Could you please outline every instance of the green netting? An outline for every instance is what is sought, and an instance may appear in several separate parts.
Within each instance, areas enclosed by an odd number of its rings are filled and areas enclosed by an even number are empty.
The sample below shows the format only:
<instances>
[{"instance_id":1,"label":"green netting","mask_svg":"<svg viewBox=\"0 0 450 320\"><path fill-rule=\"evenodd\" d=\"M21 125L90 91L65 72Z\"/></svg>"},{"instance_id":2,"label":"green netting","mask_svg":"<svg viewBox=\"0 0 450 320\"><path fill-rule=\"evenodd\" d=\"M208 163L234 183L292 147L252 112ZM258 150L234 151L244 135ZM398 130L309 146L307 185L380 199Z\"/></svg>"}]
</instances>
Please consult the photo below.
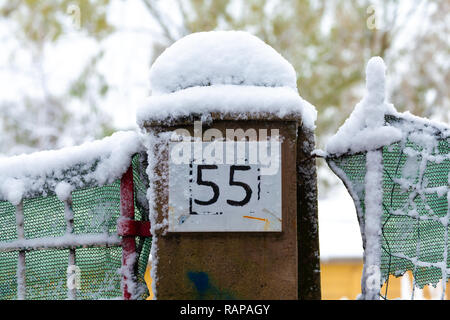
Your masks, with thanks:
<instances>
[{"instance_id":1,"label":"green netting","mask_svg":"<svg viewBox=\"0 0 450 320\"><path fill-rule=\"evenodd\" d=\"M15 226L16 225L15 208L10 202L0 201L0 241L8 241L13 240L17 238L17 232ZM0 262L1 264L1 259Z\"/></svg>"},{"instance_id":2,"label":"green netting","mask_svg":"<svg viewBox=\"0 0 450 320\"><path fill-rule=\"evenodd\" d=\"M107 233L112 234L116 232L116 222L120 214L120 181L117 181L112 184L100 187L96 187L72 191L72 196L73 202L72 207L75 214L74 217L74 234Z\"/></svg>"},{"instance_id":3,"label":"green netting","mask_svg":"<svg viewBox=\"0 0 450 320\"><path fill-rule=\"evenodd\" d=\"M17 295L17 280L16 276L17 270L18 252L0 252L0 295L1 299L16 299Z\"/></svg>"},{"instance_id":4,"label":"green netting","mask_svg":"<svg viewBox=\"0 0 450 320\"><path fill-rule=\"evenodd\" d=\"M51 196L28 199L23 199L24 224L25 238L28 239L39 238L47 236L52 236L54 237L63 236L66 230L66 221L64 215L64 203L58 200L58 198L54 195ZM15 222L12 226L15 227Z\"/></svg>"},{"instance_id":5,"label":"green netting","mask_svg":"<svg viewBox=\"0 0 450 320\"><path fill-rule=\"evenodd\" d=\"M413 274L415 286L422 288L429 284L436 286L441 279L448 280L450 264L448 236L448 226L450 214L449 200L450 194L450 138L449 131L419 120L412 120L387 115L385 124L396 127L403 131L403 140L382 149L383 166L382 235L381 270L382 282L388 281L390 275L399 276L410 270ZM366 163L364 153L326 158L328 163L332 169L344 182L353 197L357 208L361 230L364 230L364 210ZM364 233L362 232L364 244Z\"/></svg>"},{"instance_id":6,"label":"green netting","mask_svg":"<svg viewBox=\"0 0 450 320\"><path fill-rule=\"evenodd\" d=\"M77 251L77 260L76 265L80 267L81 271L81 288L79 291L79 297L82 299L108 299L120 297L122 293L120 285L121 277L117 270L121 267L122 249L119 247L114 247L110 248L82 248Z\"/></svg>"},{"instance_id":7,"label":"green netting","mask_svg":"<svg viewBox=\"0 0 450 320\"><path fill-rule=\"evenodd\" d=\"M31 300L40 299L67 299L67 278L66 273L68 261L69 250L54 250L50 249L48 250L30 251L26 253L26 298Z\"/></svg>"},{"instance_id":8,"label":"green netting","mask_svg":"<svg viewBox=\"0 0 450 320\"><path fill-rule=\"evenodd\" d=\"M122 248L118 244L92 247L76 247L75 252L75 265L80 268L80 287L76 295L76 299L105 299L118 298L122 296L121 284ZM76 190L72 191L72 207L74 214L74 235L117 234L116 226L120 213L120 179L107 185ZM67 274L69 255L69 248L28 250L25 254L26 299L68 299ZM67 228L64 210L64 203L53 194L23 200L24 226L25 239L35 239L51 237L57 238L65 235ZM0 299L16 299L18 295L17 283L18 251L4 251L0 250ZM145 172L144 155L135 155L132 160L135 197L135 220L148 221L148 206L145 195L148 184ZM0 201L0 244L9 243L17 239L15 207L8 202ZM136 276L142 299L149 295L144 279L152 239L136 237L137 249Z\"/></svg>"}]
</instances>

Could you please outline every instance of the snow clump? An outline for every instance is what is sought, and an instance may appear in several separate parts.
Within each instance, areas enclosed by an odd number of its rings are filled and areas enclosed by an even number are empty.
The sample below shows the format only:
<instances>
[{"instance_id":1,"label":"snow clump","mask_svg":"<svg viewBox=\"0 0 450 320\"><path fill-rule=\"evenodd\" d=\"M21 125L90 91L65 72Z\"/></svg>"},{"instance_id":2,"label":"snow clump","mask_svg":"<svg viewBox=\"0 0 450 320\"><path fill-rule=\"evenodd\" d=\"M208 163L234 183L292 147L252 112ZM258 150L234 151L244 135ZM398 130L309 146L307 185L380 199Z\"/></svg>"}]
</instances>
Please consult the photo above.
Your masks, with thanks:
<instances>
[{"instance_id":1,"label":"snow clump","mask_svg":"<svg viewBox=\"0 0 450 320\"><path fill-rule=\"evenodd\" d=\"M238 115L238 119L245 119L249 114L270 113L282 118L288 116L301 116L304 126L314 131L317 112L312 105L300 97L297 90L297 77L293 66L275 50L257 37L242 31L214 31L195 33L180 39L162 53L151 67L150 76L152 95L145 104L137 111L137 123L142 126L146 120L170 121L193 114L207 115L213 113Z\"/></svg>"}]
</instances>

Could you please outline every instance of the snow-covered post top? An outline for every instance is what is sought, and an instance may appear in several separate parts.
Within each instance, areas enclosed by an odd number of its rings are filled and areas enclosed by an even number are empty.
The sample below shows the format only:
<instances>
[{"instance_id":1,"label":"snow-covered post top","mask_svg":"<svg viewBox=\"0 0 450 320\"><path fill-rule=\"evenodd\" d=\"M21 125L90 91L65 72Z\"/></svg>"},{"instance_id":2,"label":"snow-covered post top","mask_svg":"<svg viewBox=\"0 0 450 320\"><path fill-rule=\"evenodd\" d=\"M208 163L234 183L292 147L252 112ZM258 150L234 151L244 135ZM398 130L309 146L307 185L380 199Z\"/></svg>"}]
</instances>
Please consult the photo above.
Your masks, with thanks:
<instances>
[{"instance_id":1,"label":"snow-covered post top","mask_svg":"<svg viewBox=\"0 0 450 320\"><path fill-rule=\"evenodd\" d=\"M162 53L151 67L150 76L152 95L137 112L137 122L141 126L146 122L170 123L192 115L209 116L216 113L238 116L242 119L263 114L277 118L294 117L301 117L304 125L310 129L314 129L317 112L314 107L298 95L296 72L290 63L271 47L256 37L241 31L197 32L180 39Z\"/></svg>"},{"instance_id":2,"label":"snow-covered post top","mask_svg":"<svg viewBox=\"0 0 450 320\"><path fill-rule=\"evenodd\" d=\"M152 237L152 287L157 299L295 299L299 297L312 299L320 297L320 265L318 259L317 208L315 159L310 155L314 148L315 108L299 96L297 89L297 75L291 64L272 48L256 37L241 31L193 33L176 42L159 56L151 68L150 75L152 94L145 105L138 110L137 122L146 134L144 139L149 157L147 171L150 183L148 194ZM199 282L210 281L215 285L214 290L198 290ZM184 135L183 142L173 139L173 132Z\"/></svg>"},{"instance_id":3,"label":"snow-covered post top","mask_svg":"<svg viewBox=\"0 0 450 320\"><path fill-rule=\"evenodd\" d=\"M366 127L378 127L384 125L384 116L386 107L385 104L385 95L386 89L385 84L386 80L385 79L386 67L381 57L373 57L368 63L366 69L366 94L364 98L366 109L366 113L371 114L371 116L366 118Z\"/></svg>"},{"instance_id":4,"label":"snow-covered post top","mask_svg":"<svg viewBox=\"0 0 450 320\"><path fill-rule=\"evenodd\" d=\"M366 92L363 98L355 107L354 111L337 132L329 141L326 148L328 154L334 156L339 156L346 153L356 153L364 151L374 150L400 140L402 136L401 131L393 127L385 126L385 115L390 114L395 115L397 112L392 104L387 103L386 98L386 67L382 58L378 57L374 57L369 60L366 69Z\"/></svg>"}]
</instances>

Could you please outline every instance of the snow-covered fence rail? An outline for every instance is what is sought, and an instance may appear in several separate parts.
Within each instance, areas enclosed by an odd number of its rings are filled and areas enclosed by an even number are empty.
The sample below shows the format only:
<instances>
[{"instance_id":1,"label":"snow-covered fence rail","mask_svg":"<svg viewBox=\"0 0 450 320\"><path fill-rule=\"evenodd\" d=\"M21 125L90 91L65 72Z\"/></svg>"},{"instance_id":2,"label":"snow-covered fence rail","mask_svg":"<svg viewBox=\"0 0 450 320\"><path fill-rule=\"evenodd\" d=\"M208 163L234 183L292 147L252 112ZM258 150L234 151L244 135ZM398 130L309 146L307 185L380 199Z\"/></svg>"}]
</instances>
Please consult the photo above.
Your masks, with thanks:
<instances>
[{"instance_id":1,"label":"snow-covered fence rail","mask_svg":"<svg viewBox=\"0 0 450 320\"><path fill-rule=\"evenodd\" d=\"M399 276L410 270L413 275L414 287L422 288L426 285L436 286L441 280L444 284L448 279L450 267L448 235L450 212L450 127L414 116L408 113L398 113L393 106L385 102L385 66L380 58L373 58L369 63L367 69L367 94L350 117L328 144L326 158L330 167L343 181L355 202L364 246L364 265L362 281L362 299L387 298L390 275ZM445 298L447 287L443 284L441 298ZM383 283L387 283L385 292L379 292Z\"/></svg>"},{"instance_id":2,"label":"snow-covered fence rail","mask_svg":"<svg viewBox=\"0 0 450 320\"><path fill-rule=\"evenodd\" d=\"M76 147L0 159L0 299L62 299L117 298L134 299L144 297L148 294L143 278L150 248L148 213L148 202L145 195L148 183L145 173L145 162L148 157L144 154L137 134L130 132L119 132L110 137Z\"/></svg>"}]
</instances>

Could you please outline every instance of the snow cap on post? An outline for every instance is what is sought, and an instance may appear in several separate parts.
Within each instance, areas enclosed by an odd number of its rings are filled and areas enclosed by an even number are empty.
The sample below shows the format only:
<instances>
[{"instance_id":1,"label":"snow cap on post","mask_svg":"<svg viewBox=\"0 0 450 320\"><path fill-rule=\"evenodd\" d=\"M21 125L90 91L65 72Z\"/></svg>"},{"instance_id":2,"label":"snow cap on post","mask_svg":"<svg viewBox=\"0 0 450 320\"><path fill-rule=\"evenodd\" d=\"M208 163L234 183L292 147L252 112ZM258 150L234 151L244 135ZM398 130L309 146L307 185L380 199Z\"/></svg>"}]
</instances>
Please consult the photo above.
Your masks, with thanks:
<instances>
[{"instance_id":1,"label":"snow cap on post","mask_svg":"<svg viewBox=\"0 0 450 320\"><path fill-rule=\"evenodd\" d=\"M386 98L386 67L381 57L374 57L369 60L366 69L366 92L363 99L356 105L354 111L337 132L328 142L326 148L328 155L339 156L348 153L352 154L366 151L375 150L383 146L388 145L400 140L402 136L401 131L394 127L385 125L385 115L389 114L394 115L398 113L392 104L387 103Z\"/></svg>"},{"instance_id":2,"label":"snow cap on post","mask_svg":"<svg viewBox=\"0 0 450 320\"><path fill-rule=\"evenodd\" d=\"M138 110L137 118L138 124L142 126L145 121L169 122L195 114L205 116L215 113L237 115L241 120L249 115L270 114L278 118L291 117L301 117L305 126L313 130L317 112L314 107L298 95L296 73L292 65L275 50L255 36L243 31L211 31L191 34L177 41L160 55L152 66L150 72L150 78L152 94L147 103Z\"/></svg>"},{"instance_id":3,"label":"snow cap on post","mask_svg":"<svg viewBox=\"0 0 450 320\"><path fill-rule=\"evenodd\" d=\"M385 80L386 68L385 63L381 57L372 57L369 61L366 68L366 88L367 92L366 96L367 98L367 102L372 105L377 105L385 103L385 93L386 89L385 86L386 78Z\"/></svg>"},{"instance_id":4,"label":"snow cap on post","mask_svg":"<svg viewBox=\"0 0 450 320\"><path fill-rule=\"evenodd\" d=\"M249 85L269 87L289 87L297 90L295 69L277 52L258 38L242 31L218 31L216 32L202 32L190 34L176 42L166 50L157 58L150 71L151 92L155 95L170 93L191 87L200 86L225 85Z\"/></svg>"},{"instance_id":5,"label":"snow cap on post","mask_svg":"<svg viewBox=\"0 0 450 320\"><path fill-rule=\"evenodd\" d=\"M366 68L366 93L364 97L364 105L367 113L365 121L367 127L372 128L383 126L384 122L384 116L386 112L385 99L385 95L386 89L385 84L386 80L385 79L386 67L382 58L377 56L378 57L372 57L369 61Z\"/></svg>"}]
</instances>

